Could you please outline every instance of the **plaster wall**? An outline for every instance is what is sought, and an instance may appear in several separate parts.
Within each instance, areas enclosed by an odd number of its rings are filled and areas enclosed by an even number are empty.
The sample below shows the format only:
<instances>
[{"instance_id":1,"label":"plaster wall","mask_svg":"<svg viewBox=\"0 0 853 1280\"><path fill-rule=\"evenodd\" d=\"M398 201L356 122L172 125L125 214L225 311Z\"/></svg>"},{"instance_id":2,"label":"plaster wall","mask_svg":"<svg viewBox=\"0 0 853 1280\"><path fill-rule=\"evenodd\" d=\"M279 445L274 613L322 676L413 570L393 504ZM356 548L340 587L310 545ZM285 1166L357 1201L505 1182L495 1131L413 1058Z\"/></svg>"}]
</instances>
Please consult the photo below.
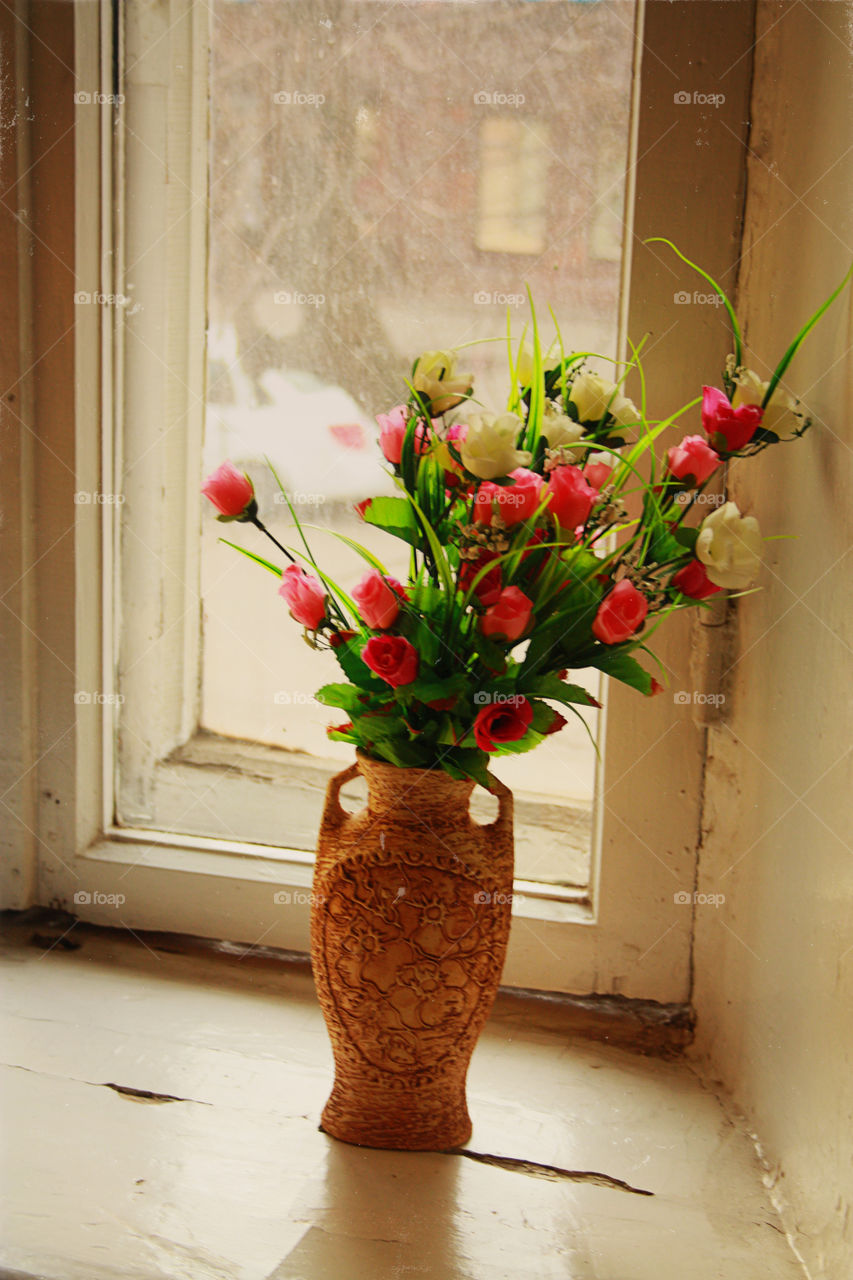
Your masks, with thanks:
<instances>
[{"instance_id":1,"label":"plaster wall","mask_svg":"<svg viewBox=\"0 0 853 1280\"><path fill-rule=\"evenodd\" d=\"M816 424L804 440L770 450L744 467L732 467L731 492L743 511L756 510L765 536L788 535L767 543L760 593L738 601L730 631L723 720L709 734L698 890L725 897L724 905L695 907L694 1000L699 1020L695 1051L712 1076L722 1081L759 1135L774 1173L778 1192L789 1203L795 1243L813 1277L853 1277L853 1036L853 748L853 436L852 293L848 288L795 359L786 381L811 409ZM738 311L745 322L750 364L766 377L798 327L843 276L853 257L853 179L851 118L853 6L845 3L779 4L758 3L745 228Z\"/></svg>"}]
</instances>

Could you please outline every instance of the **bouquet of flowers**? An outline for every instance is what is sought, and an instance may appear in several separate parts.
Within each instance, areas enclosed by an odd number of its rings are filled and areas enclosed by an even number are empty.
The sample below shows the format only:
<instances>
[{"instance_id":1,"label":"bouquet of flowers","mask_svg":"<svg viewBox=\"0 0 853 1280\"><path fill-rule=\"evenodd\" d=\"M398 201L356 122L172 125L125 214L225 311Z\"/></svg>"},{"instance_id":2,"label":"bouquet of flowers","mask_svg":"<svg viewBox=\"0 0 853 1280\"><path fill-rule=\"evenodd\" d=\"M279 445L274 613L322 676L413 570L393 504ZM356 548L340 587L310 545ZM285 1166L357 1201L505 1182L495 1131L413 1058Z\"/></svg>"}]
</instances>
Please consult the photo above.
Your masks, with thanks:
<instances>
[{"instance_id":1,"label":"bouquet of flowers","mask_svg":"<svg viewBox=\"0 0 853 1280\"><path fill-rule=\"evenodd\" d=\"M260 522L252 481L227 461L202 486L223 521L252 523L269 537L290 562L285 568L229 542L280 579L279 592L314 648L332 648L345 679L319 689L316 699L348 717L328 734L397 767L437 768L488 785L487 768L491 756L528 751L567 724L563 712L600 704L570 677L573 670L595 668L649 696L662 687L636 655L653 657L647 641L672 611L705 606L716 592L746 590L758 573L762 542L757 520L722 498L699 523L691 522L699 496L729 462L803 435L810 421L779 383L803 339L848 281L851 273L799 331L766 383L743 364L743 342L733 307L713 278L670 246L718 292L731 320L734 348L720 380L668 418L656 420L647 415L644 386L639 407L622 392L632 368L643 378L639 350L615 383L589 368L590 353L565 352L560 333L545 351L531 300L530 341L509 346L509 396L504 413L488 412L474 399L473 377L459 370L456 351L431 351L415 359L405 401L378 417L380 447L399 489L398 496L368 497L356 507L361 519L409 546L407 581L397 581L371 551L337 533L368 565L358 582L347 592L318 566L285 492L301 546L283 547ZM687 434L659 459L654 450L659 437L700 402L702 434Z\"/></svg>"}]
</instances>

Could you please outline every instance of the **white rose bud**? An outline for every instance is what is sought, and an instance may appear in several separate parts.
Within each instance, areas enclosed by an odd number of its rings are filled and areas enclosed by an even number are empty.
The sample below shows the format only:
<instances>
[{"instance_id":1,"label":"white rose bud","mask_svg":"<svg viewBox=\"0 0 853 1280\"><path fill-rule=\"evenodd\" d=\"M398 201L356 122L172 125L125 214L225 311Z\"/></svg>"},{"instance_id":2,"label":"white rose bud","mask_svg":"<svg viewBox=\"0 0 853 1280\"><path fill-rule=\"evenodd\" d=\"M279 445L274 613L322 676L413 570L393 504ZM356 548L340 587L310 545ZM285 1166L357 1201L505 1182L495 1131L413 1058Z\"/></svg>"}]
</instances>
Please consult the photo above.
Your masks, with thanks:
<instances>
[{"instance_id":1,"label":"white rose bud","mask_svg":"<svg viewBox=\"0 0 853 1280\"><path fill-rule=\"evenodd\" d=\"M456 353L445 351L432 351L423 353L417 360L413 381L414 389L431 401L431 410L433 415L439 415L458 405L466 396L472 387L473 374L458 374L456 370Z\"/></svg>"},{"instance_id":2,"label":"white rose bud","mask_svg":"<svg viewBox=\"0 0 853 1280\"><path fill-rule=\"evenodd\" d=\"M777 385L763 414L761 425L781 437L790 436L803 425L803 415L797 408L798 402L787 392ZM770 383L761 380L752 370L744 369L735 379L736 386L732 400L733 409L736 409L743 405L761 405Z\"/></svg>"},{"instance_id":3,"label":"white rose bud","mask_svg":"<svg viewBox=\"0 0 853 1280\"><path fill-rule=\"evenodd\" d=\"M718 587L729 589L743 589L749 586L755 578L761 561L762 541L757 520L753 517L741 515L736 503L729 501L709 514L701 524L695 547L695 555L705 566L708 579Z\"/></svg>"},{"instance_id":4,"label":"white rose bud","mask_svg":"<svg viewBox=\"0 0 853 1280\"><path fill-rule=\"evenodd\" d=\"M574 421L549 402L546 406L542 418L541 431L550 448L559 448L576 443L583 436L583 426L579 423Z\"/></svg>"},{"instance_id":5,"label":"white rose bud","mask_svg":"<svg viewBox=\"0 0 853 1280\"><path fill-rule=\"evenodd\" d=\"M534 354L532 346L526 341L519 352L517 367L517 374L519 386L522 391L530 386L533 378L534 364ZM560 362L560 356L546 357L543 353L542 360L542 371L549 371L557 367Z\"/></svg>"},{"instance_id":6,"label":"white rose bud","mask_svg":"<svg viewBox=\"0 0 853 1280\"><path fill-rule=\"evenodd\" d=\"M577 407L579 422L593 424L598 423L607 411L619 426L626 426L639 422L640 414L633 402L619 392L614 384L604 379L597 373L587 371L581 373L574 379L569 392L569 398Z\"/></svg>"},{"instance_id":7,"label":"white rose bud","mask_svg":"<svg viewBox=\"0 0 853 1280\"><path fill-rule=\"evenodd\" d=\"M480 413L469 416L466 438L459 445L459 451L463 462L468 471L481 479L490 480L506 476L517 467L526 465L531 459L531 453L516 449L516 441L523 424L515 414L507 413L500 416L488 413Z\"/></svg>"}]
</instances>

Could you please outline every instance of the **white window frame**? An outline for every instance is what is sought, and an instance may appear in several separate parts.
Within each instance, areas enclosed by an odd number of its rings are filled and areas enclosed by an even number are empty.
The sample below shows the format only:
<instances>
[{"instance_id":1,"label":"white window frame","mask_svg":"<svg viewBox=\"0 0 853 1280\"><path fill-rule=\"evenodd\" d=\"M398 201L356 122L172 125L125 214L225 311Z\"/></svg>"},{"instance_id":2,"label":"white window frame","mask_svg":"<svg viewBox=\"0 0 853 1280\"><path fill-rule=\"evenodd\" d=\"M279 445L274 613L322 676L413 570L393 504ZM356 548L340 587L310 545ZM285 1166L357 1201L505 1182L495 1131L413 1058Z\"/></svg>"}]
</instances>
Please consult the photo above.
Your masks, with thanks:
<instances>
[{"instance_id":1,"label":"white window frame","mask_svg":"<svg viewBox=\"0 0 853 1280\"><path fill-rule=\"evenodd\" d=\"M199 555L199 502L195 474L187 462L201 440L204 375L203 348L206 241L208 6L188 0L148 7L118 6L125 20L119 50L124 80L114 86L112 6L105 3L76 3L78 91L126 96L113 110L77 110L76 289L132 298L132 305L81 309L76 338L78 460L90 483L97 469L100 492L125 497L147 529L145 554L121 545L116 505L79 513L84 532L101 518L97 592L92 592L93 555L78 556L76 622L81 663L100 651L101 721L82 706L77 724L100 738L100 765L79 769L78 794L101 797L101 824L94 840L85 824L68 866L44 865L45 896L95 923L182 932L304 952L309 946L310 853L156 831L115 823L116 695L119 682L159 678L144 655L155 607L171 643L166 676L173 682L157 729L161 751L182 741L194 725L199 602L193 574ZM611 682L606 696L611 724L598 800L589 893L556 893L519 882L504 983L510 986L571 993L599 992L681 1004L690 999L692 912L675 904L675 895L695 887L705 732L665 697L649 702ZM632 150L626 196L629 251L641 235L665 232L688 243L696 210L674 206L655 185L648 156L657 149L668 172L673 161L667 110L691 68L690 51L667 34L674 24L655 10L689 12L690 0L646 9L641 0L637 21ZM671 289L680 287L678 274L654 254L627 252L621 332L649 325L662 335L672 323ZM667 375L675 406L691 396L697 348L717 367L728 347L716 317L684 316L675 354L651 351L646 366L653 386ZM735 177L733 200L705 210L709 266L736 261L737 187L743 159L735 145L723 159L722 176ZM128 450L151 448L150 423L164 423L172 489L162 493L162 469L132 475L129 493L121 479ZM676 679L685 679L690 623L683 617L672 622L657 651ZM708 170L708 160L684 141L685 191ZM727 64L725 24L708 35L703 56ZM727 99L728 131L736 140L744 103L735 93ZM122 583L130 578L144 584L121 617ZM150 739L138 747L140 777L153 761ZM295 899L286 910L272 906L272 893L285 890ZM99 593L103 626L98 636L92 620ZM120 912L103 897L124 895Z\"/></svg>"}]
</instances>

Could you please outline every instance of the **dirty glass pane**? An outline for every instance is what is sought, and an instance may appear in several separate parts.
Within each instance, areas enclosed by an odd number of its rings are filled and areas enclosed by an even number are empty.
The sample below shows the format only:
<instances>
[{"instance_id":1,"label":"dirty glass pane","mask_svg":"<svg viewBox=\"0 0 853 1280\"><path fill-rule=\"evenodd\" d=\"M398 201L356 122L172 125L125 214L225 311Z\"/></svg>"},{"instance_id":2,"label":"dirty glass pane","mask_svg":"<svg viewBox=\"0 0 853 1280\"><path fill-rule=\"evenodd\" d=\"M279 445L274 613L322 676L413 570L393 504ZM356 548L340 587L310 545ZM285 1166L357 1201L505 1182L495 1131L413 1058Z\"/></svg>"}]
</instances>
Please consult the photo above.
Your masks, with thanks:
<instances>
[{"instance_id":1,"label":"dirty glass pane","mask_svg":"<svg viewBox=\"0 0 853 1280\"><path fill-rule=\"evenodd\" d=\"M408 561L402 544L364 529L351 509L357 500L392 488L383 473L374 415L397 404L414 357L421 352L504 335L508 307L517 337L523 331L528 283L544 316L552 306L568 347L615 354L627 158L634 12L627 0L540 2L513 0L387 4L364 0L215 0L213 6L208 373L204 474L229 457L253 475L264 521L281 541L292 545L295 531L262 459L271 457L302 519L322 531L310 534L319 562L345 586L363 572L362 561L322 529L334 529L367 542L403 577ZM324 728L336 715L312 701L319 684L340 677L332 655L310 651L277 595L275 579L216 541L220 533L276 560L275 549L249 526L219 526L205 513L203 566L204 650L201 726L208 733L286 749L294 768L350 759L351 747L328 742ZM578 721L531 754L496 764L496 772L515 789L519 804L519 876L578 885L587 881L596 754ZM499 412L507 395L505 342L470 346L463 362L475 371L479 399ZM291 840L311 848L310 820ZM283 814L271 842L288 843Z\"/></svg>"}]
</instances>

